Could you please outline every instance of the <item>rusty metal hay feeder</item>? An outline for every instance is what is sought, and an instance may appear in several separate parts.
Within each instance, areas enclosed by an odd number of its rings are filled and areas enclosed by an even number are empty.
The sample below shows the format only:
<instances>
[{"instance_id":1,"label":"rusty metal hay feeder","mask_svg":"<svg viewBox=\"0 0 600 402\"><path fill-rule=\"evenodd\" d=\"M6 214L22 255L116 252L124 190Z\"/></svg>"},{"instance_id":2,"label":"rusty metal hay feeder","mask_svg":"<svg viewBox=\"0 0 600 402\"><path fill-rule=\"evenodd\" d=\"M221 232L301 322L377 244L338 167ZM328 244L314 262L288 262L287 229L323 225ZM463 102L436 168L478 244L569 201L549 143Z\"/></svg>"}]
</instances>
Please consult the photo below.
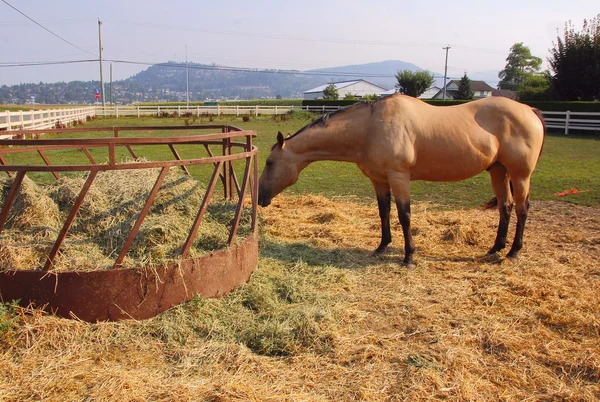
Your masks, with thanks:
<instances>
[{"instance_id":1,"label":"rusty metal hay feeder","mask_svg":"<svg viewBox=\"0 0 600 402\"><path fill-rule=\"evenodd\" d=\"M194 126L110 127L19 131L19 138L0 140L0 172L5 172L12 178L12 184L0 210L0 239L9 214L25 175L34 172L49 172L57 179L62 172L88 172L87 178L47 256L44 267L40 270L5 270L0 273L0 301L18 300L25 306L32 304L64 317L70 317L92 322L105 320L142 319L151 317L198 294L207 297L220 297L249 279L258 262L257 208L258 178L257 148L251 143L256 133L225 125ZM53 263L90 188L99 172L132 169L157 169L161 171L110 271L84 271L52 272ZM212 165L212 174L198 212L185 242L181 246L180 260L166 265L125 269L121 265L138 232L169 169L180 168L189 174L188 166ZM235 214L232 218L227 247L198 258L186 258L218 182L222 184L225 198L237 201ZM118 151L125 150L134 160L138 160L138 153L149 147L168 147L171 157L160 161L117 161ZM52 164L48 155L57 150L64 152L81 152L88 158L85 163L70 166L57 159ZM36 139L41 135L49 133L69 134L84 132L111 132L111 137L91 138L68 138ZM124 131L186 131L180 136L118 136ZM9 158L26 154L38 154L44 164L32 165L9 164ZM242 239L238 238L238 227L243 213L251 213L250 235ZM182 159L176 147L184 145L188 148L192 147L204 156ZM108 155L108 163L97 163L92 154L100 149ZM241 182L237 177L234 165L236 161L244 164ZM244 211L244 202L249 191L251 200L251 211ZM207 130L220 130L220 133L201 134ZM220 155L216 154L213 148L219 148Z\"/></svg>"}]
</instances>

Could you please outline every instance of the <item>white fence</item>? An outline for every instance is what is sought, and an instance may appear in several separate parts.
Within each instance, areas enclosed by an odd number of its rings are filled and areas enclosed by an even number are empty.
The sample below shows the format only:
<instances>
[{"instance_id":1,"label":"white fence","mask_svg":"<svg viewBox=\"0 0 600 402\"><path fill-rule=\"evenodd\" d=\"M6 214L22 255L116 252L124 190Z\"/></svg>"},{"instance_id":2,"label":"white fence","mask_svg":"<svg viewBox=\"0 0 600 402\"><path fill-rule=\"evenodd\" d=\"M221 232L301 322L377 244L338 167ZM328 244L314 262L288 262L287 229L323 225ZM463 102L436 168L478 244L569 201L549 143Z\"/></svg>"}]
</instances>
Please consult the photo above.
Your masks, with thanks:
<instances>
[{"instance_id":1,"label":"white fence","mask_svg":"<svg viewBox=\"0 0 600 402\"><path fill-rule=\"evenodd\" d=\"M77 107L73 108L45 109L24 111L16 111L12 112L7 110L0 113L0 133L4 133L0 137L10 137L6 131L25 129L38 129L55 128L58 123L65 125L69 124L75 121L84 121L89 117L94 117L96 114L96 109L93 107Z\"/></svg>"},{"instance_id":2,"label":"white fence","mask_svg":"<svg viewBox=\"0 0 600 402\"><path fill-rule=\"evenodd\" d=\"M286 114L291 111L301 111L320 112L324 113L341 109L343 107L335 106L250 106L239 106L241 105L227 106L218 105L212 106L191 106L187 107L183 105L175 106L145 106L120 105L116 106L96 107L96 115L101 116L114 116L118 117L127 116L152 116L171 115L180 117L188 115L194 116L209 115L233 115L237 116L250 115L256 116L263 115L279 115Z\"/></svg>"},{"instance_id":3,"label":"white fence","mask_svg":"<svg viewBox=\"0 0 600 402\"><path fill-rule=\"evenodd\" d=\"M163 115L183 117L187 116L218 115L233 115L237 116L252 115L279 115L286 114L291 111L308 111L318 113L324 113L338 110L343 107L333 106L239 106L189 106L143 106L119 105L102 107L96 106L39 110L33 111L0 112L0 138L10 138L11 136L7 131L23 129L37 129L52 128L56 126L57 122L66 125L76 121L86 120L87 117L104 116L124 117L129 116L159 116ZM570 130L580 130L600 132L600 113L580 112L550 112L543 112L547 127L564 130L565 135L569 134Z\"/></svg>"},{"instance_id":4,"label":"white fence","mask_svg":"<svg viewBox=\"0 0 600 402\"><path fill-rule=\"evenodd\" d=\"M545 122L547 127L550 128L564 129L564 134L568 135L570 130L582 130L600 132L600 113L586 112L579 112L568 111L564 112L543 112Z\"/></svg>"}]
</instances>

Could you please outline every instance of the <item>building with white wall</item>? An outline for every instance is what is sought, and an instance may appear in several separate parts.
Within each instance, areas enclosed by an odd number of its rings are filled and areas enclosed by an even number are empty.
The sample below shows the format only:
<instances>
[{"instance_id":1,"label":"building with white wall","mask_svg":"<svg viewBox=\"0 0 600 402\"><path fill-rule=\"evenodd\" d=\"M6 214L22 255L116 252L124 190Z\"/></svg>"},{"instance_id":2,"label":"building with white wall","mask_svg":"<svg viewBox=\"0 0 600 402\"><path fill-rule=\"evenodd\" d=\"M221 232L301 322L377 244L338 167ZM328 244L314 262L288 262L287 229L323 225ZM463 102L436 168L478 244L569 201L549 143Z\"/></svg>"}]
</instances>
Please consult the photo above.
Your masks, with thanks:
<instances>
[{"instance_id":1,"label":"building with white wall","mask_svg":"<svg viewBox=\"0 0 600 402\"><path fill-rule=\"evenodd\" d=\"M375 94L379 96L383 93L387 91L387 89L361 79L359 80L346 81L340 82L328 83L306 91L304 93L304 99L322 99L324 90L330 85L333 84L338 92L340 99L343 99L348 93L359 98L369 95Z\"/></svg>"}]
</instances>

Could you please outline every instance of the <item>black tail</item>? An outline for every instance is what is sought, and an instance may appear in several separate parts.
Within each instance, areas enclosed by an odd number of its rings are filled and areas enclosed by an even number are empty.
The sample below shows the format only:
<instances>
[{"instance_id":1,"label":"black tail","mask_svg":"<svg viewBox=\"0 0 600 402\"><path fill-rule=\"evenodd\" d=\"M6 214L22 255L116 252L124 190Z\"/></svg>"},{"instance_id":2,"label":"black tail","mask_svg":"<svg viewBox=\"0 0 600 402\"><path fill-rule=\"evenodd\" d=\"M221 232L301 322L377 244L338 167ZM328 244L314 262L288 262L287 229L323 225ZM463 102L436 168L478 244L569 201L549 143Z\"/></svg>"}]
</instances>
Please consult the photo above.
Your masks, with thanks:
<instances>
[{"instance_id":1,"label":"black tail","mask_svg":"<svg viewBox=\"0 0 600 402\"><path fill-rule=\"evenodd\" d=\"M543 133L544 139L545 141L546 125L543 116L542 111L536 108L532 108L532 110L540 120L542 124L543 128ZM498 201L496 197L495 197L490 200L481 206L485 210L496 208L498 205ZM511 194L513 194L513 189L512 182L510 182L510 186ZM540 156L543 148L543 140L542 145L542 146L540 150ZM539 157L538 155L538 159L539 161Z\"/></svg>"}]
</instances>

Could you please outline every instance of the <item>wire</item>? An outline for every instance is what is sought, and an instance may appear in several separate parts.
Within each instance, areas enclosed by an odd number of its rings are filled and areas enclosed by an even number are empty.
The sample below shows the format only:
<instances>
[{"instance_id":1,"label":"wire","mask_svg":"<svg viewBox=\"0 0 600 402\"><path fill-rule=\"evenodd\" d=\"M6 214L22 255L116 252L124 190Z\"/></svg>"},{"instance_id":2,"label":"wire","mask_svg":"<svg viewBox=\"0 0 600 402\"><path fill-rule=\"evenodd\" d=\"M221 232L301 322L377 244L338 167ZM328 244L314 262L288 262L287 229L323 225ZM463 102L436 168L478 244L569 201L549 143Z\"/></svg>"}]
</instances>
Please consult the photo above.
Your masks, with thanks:
<instances>
[{"instance_id":1,"label":"wire","mask_svg":"<svg viewBox=\"0 0 600 402\"><path fill-rule=\"evenodd\" d=\"M93 53L91 53L84 49L70 42L59 35L53 32L19 10L5 0L2 0L3 2L14 10L34 23L43 29L59 39L68 44L88 54L95 56Z\"/></svg>"},{"instance_id":2,"label":"wire","mask_svg":"<svg viewBox=\"0 0 600 402\"><path fill-rule=\"evenodd\" d=\"M323 72L321 71L304 71L290 70L268 69L256 69L239 67L223 66L216 66L187 64L187 68L194 70L222 71L252 73L310 76L327 76L357 78L392 78L396 75L384 74L366 74L358 72L332 71ZM86 60L56 61L20 62L0 62L0 68L54 65L98 62L100 59L88 59ZM161 63L143 62L115 59L104 59L105 62L138 65L186 69L185 63L173 63L175 62ZM443 76L435 76L433 77L440 80ZM455 77L446 77L450 79L458 79Z\"/></svg>"}]
</instances>

